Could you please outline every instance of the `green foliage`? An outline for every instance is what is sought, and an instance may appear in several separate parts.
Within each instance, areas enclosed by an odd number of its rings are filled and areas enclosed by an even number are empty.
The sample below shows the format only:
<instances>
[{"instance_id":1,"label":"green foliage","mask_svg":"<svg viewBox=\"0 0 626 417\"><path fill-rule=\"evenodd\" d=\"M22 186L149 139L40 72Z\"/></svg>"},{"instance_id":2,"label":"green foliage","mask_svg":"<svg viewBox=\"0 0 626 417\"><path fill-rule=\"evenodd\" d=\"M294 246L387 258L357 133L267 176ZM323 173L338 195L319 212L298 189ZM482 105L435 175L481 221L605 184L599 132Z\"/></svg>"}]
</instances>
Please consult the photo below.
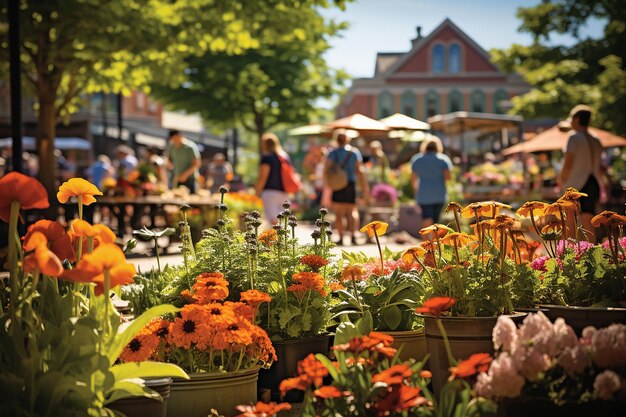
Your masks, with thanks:
<instances>
[{"instance_id":1,"label":"green foliage","mask_svg":"<svg viewBox=\"0 0 626 417\"><path fill-rule=\"evenodd\" d=\"M513 113L529 117L547 117L564 118L572 107L579 103L590 104L595 110L593 124L622 133L626 132L626 124L620 110L626 106L626 45L623 41L626 28L626 13L616 0L565 0L543 2L536 6L518 8L518 16L522 21L519 30L534 35L534 43L528 46L514 44L508 49L491 51L492 59L506 72L519 72L532 87L530 92L513 98ZM604 36L596 39L578 37L580 29L591 18L605 20ZM548 44L551 34L568 34L574 36L578 42L570 46Z\"/></svg>"}]
</instances>

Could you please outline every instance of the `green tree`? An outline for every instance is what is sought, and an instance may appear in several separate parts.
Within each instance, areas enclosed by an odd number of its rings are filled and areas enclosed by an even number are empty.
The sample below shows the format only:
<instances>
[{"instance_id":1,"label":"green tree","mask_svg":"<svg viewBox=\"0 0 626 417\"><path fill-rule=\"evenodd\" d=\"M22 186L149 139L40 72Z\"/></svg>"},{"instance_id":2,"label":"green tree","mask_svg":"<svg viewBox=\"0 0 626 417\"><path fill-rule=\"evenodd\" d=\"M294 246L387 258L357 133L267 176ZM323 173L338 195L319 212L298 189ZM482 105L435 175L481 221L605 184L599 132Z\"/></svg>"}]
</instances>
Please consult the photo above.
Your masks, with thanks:
<instances>
[{"instance_id":1,"label":"green tree","mask_svg":"<svg viewBox=\"0 0 626 417\"><path fill-rule=\"evenodd\" d=\"M520 73L531 86L531 90L527 93L514 98L512 112L527 117L548 117L563 118L574 105L581 103L590 104L596 111L593 124L626 134L626 119L622 116L626 105L626 9L620 0L563 0L559 1L544 1L536 6L518 9L517 16L523 21L518 30L531 34L534 39L530 46L514 45L507 49L491 51L492 58L504 71ZM603 37L596 39L580 36L581 28L591 19L599 19L604 25ZM577 41L571 46L550 44L550 37L555 34L570 34Z\"/></svg>"},{"instance_id":2,"label":"green tree","mask_svg":"<svg viewBox=\"0 0 626 417\"><path fill-rule=\"evenodd\" d=\"M252 35L263 39L260 46L237 55L222 53L208 53L201 57L191 56L186 60L188 77L177 85L157 85L153 90L157 97L172 108L198 114L215 126L240 126L260 137L265 132L281 123L306 123L315 109L315 100L319 98L331 98L347 76L328 67L322 55L329 47L328 38L337 35L346 24L325 21L314 4L303 2L298 8L277 8L273 13L287 34L281 37L267 36L268 27L261 26Z\"/></svg>"}]
</instances>

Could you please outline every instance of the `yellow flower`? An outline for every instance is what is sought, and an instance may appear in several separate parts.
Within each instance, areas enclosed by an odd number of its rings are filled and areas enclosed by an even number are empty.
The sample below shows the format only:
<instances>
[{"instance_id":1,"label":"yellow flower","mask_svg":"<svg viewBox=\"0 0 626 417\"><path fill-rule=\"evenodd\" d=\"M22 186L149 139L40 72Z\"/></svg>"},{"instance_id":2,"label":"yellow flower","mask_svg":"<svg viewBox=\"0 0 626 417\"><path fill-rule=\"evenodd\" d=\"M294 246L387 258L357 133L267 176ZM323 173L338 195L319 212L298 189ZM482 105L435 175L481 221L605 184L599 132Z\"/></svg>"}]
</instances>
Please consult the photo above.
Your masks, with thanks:
<instances>
[{"instance_id":1,"label":"yellow flower","mask_svg":"<svg viewBox=\"0 0 626 417\"><path fill-rule=\"evenodd\" d=\"M387 231L388 225L387 223L379 221L373 221L365 225L359 230L364 233L366 232L370 238L376 236L374 235L380 236L384 235Z\"/></svg>"},{"instance_id":2,"label":"yellow flower","mask_svg":"<svg viewBox=\"0 0 626 417\"><path fill-rule=\"evenodd\" d=\"M464 246L470 243L476 239L474 237L465 233L454 232L447 235L443 238L441 242L445 245L455 246Z\"/></svg>"},{"instance_id":3,"label":"yellow flower","mask_svg":"<svg viewBox=\"0 0 626 417\"><path fill-rule=\"evenodd\" d=\"M545 210L549 205L548 203L537 201L532 201L528 202L525 202L516 212L517 215L521 217L530 217L531 212L535 216L539 216L543 215Z\"/></svg>"},{"instance_id":4,"label":"yellow flower","mask_svg":"<svg viewBox=\"0 0 626 417\"><path fill-rule=\"evenodd\" d=\"M415 262L416 258L419 258L425 255L427 251L424 248L420 246L414 246L407 249L402 253L401 257L402 261L408 264Z\"/></svg>"},{"instance_id":5,"label":"yellow flower","mask_svg":"<svg viewBox=\"0 0 626 417\"><path fill-rule=\"evenodd\" d=\"M66 203L70 197L74 196L78 197L82 197L82 203L85 205L89 205L94 202L96 202L95 195L102 195L102 194L95 185L81 178L71 178L70 180L65 182L60 186L57 194L57 198L60 203Z\"/></svg>"}]
</instances>

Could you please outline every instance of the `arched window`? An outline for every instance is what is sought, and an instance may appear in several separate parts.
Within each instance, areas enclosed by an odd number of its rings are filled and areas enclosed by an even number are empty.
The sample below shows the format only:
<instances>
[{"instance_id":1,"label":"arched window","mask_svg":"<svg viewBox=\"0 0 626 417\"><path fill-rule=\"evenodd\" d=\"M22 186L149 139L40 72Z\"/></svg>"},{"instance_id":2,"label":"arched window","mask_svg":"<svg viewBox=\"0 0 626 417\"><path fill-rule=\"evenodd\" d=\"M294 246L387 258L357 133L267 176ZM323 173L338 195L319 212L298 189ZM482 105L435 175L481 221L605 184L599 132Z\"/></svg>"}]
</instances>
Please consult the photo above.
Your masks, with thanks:
<instances>
[{"instance_id":1,"label":"arched window","mask_svg":"<svg viewBox=\"0 0 626 417\"><path fill-rule=\"evenodd\" d=\"M410 117L416 117L416 109L417 107L416 96L412 91L407 91L402 94L401 99L401 105L400 112Z\"/></svg>"},{"instance_id":2,"label":"arched window","mask_svg":"<svg viewBox=\"0 0 626 417\"><path fill-rule=\"evenodd\" d=\"M486 101L485 94L480 90L476 90L471 94L470 107L470 112L486 112Z\"/></svg>"},{"instance_id":3,"label":"arched window","mask_svg":"<svg viewBox=\"0 0 626 417\"><path fill-rule=\"evenodd\" d=\"M439 97L438 93L431 89L425 96L424 103L424 118L426 119L440 113L439 104Z\"/></svg>"},{"instance_id":4,"label":"arched window","mask_svg":"<svg viewBox=\"0 0 626 417\"><path fill-rule=\"evenodd\" d=\"M501 88L494 93L492 101L493 105L493 112L498 114L502 114L506 112L506 109L502 106L510 99L506 91Z\"/></svg>"},{"instance_id":5,"label":"arched window","mask_svg":"<svg viewBox=\"0 0 626 417\"><path fill-rule=\"evenodd\" d=\"M449 93L448 98L448 110L449 112L453 112L462 111L464 106L463 105L463 98L462 94L458 91L454 90Z\"/></svg>"},{"instance_id":6,"label":"arched window","mask_svg":"<svg viewBox=\"0 0 626 417\"><path fill-rule=\"evenodd\" d=\"M378 118L382 118L390 116L394 111L394 99L392 94L388 91L384 91L379 94L378 99Z\"/></svg>"},{"instance_id":7,"label":"arched window","mask_svg":"<svg viewBox=\"0 0 626 417\"><path fill-rule=\"evenodd\" d=\"M432 49L432 67L431 69L433 73L443 73L445 70L445 47L441 44L436 44Z\"/></svg>"},{"instance_id":8,"label":"arched window","mask_svg":"<svg viewBox=\"0 0 626 417\"><path fill-rule=\"evenodd\" d=\"M453 44L449 47L448 56L448 73L460 73L462 68L461 62L462 64L461 47L457 44Z\"/></svg>"}]
</instances>

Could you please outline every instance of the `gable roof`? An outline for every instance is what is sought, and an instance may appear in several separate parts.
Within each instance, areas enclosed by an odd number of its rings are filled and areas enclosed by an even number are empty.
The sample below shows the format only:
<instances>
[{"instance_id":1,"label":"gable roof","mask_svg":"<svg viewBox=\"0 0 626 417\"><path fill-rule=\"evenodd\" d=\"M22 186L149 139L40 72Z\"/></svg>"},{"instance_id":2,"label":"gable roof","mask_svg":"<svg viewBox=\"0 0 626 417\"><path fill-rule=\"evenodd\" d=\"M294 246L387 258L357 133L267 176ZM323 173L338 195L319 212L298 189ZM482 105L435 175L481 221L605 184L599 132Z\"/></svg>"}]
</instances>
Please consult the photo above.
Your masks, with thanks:
<instances>
[{"instance_id":1,"label":"gable roof","mask_svg":"<svg viewBox=\"0 0 626 417\"><path fill-rule=\"evenodd\" d=\"M391 66L398 61L401 57L406 54L403 52L392 52L388 53L378 53L376 59L375 69L374 76L378 74L383 73Z\"/></svg>"},{"instance_id":2,"label":"gable roof","mask_svg":"<svg viewBox=\"0 0 626 417\"><path fill-rule=\"evenodd\" d=\"M381 75L388 76L393 74L399 70L403 65L410 61L412 57L420 51L441 33L444 29L448 28L457 33L462 40L463 40L481 56L487 61L494 71L499 72L499 69L491 61L489 54L478 44L447 17L443 22L432 31L429 35L424 38L414 39L412 49L406 53L394 63L388 67L385 71L379 74L377 73L373 76Z\"/></svg>"}]
</instances>

